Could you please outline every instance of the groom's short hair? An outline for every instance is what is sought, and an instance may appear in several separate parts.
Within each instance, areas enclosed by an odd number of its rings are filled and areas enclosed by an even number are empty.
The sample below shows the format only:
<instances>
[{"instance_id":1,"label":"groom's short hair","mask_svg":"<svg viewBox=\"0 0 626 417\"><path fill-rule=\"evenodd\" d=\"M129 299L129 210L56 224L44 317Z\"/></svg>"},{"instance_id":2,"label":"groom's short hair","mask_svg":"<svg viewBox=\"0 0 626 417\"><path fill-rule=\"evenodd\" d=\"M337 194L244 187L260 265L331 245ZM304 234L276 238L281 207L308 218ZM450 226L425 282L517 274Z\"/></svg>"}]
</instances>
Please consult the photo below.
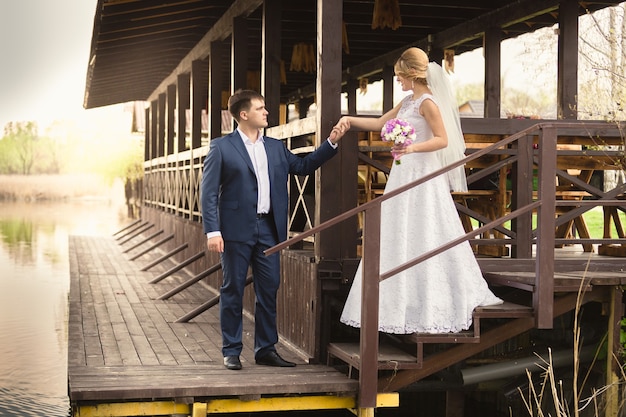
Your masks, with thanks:
<instances>
[{"instance_id":1,"label":"groom's short hair","mask_svg":"<svg viewBox=\"0 0 626 417\"><path fill-rule=\"evenodd\" d=\"M244 89L239 89L232 95L231 95L228 101L228 108L229 112L236 121L239 122L239 117L241 110L246 111L250 109L251 105L251 100L255 99L259 99L264 101L264 97L261 94L254 90Z\"/></svg>"}]
</instances>

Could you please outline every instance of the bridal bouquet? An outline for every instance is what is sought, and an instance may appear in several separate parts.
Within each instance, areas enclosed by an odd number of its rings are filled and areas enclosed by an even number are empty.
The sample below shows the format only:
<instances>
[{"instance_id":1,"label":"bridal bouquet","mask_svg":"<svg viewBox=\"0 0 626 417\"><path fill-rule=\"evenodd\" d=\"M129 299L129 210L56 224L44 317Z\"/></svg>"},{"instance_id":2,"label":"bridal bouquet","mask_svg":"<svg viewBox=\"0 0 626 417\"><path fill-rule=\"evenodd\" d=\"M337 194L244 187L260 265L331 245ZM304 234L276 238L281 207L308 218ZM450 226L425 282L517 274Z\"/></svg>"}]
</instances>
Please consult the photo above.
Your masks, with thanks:
<instances>
[{"instance_id":1,"label":"bridal bouquet","mask_svg":"<svg viewBox=\"0 0 626 417\"><path fill-rule=\"evenodd\" d=\"M381 131L381 137L383 141L393 142L394 146L401 145L402 147L406 147L413 143L416 137L414 128L407 121L397 118L393 118L386 122ZM400 164L401 163L399 155L392 151L392 155L396 164Z\"/></svg>"}]
</instances>

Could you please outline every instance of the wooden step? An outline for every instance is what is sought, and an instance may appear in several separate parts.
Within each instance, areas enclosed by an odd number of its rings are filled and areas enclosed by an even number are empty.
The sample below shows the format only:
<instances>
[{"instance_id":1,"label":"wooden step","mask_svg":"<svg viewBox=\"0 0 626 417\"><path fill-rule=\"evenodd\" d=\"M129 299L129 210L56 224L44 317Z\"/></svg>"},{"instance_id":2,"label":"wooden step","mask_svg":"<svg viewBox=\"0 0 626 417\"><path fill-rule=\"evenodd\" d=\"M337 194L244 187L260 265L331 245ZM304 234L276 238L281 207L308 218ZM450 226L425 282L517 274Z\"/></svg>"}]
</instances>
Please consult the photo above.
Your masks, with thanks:
<instances>
[{"instance_id":1,"label":"wooden step","mask_svg":"<svg viewBox=\"0 0 626 417\"><path fill-rule=\"evenodd\" d=\"M479 318L512 318L533 317L533 308L529 306L521 305L506 301L503 303L498 305L486 306L480 306L475 309L473 315L474 319Z\"/></svg>"},{"instance_id":2,"label":"wooden step","mask_svg":"<svg viewBox=\"0 0 626 417\"><path fill-rule=\"evenodd\" d=\"M422 361L418 361L418 358L400 349L389 345L384 344L379 346L378 359L378 370L420 369ZM346 363L352 368L360 369L360 348L359 343L330 343L327 348L328 356L327 360L329 365L333 357L341 360Z\"/></svg>"},{"instance_id":3,"label":"wooden step","mask_svg":"<svg viewBox=\"0 0 626 417\"><path fill-rule=\"evenodd\" d=\"M409 342L416 343L449 343L453 344L464 343L479 343L480 339L474 330L465 331L454 333L443 333L439 334L433 333L415 333L405 336L403 339Z\"/></svg>"},{"instance_id":4,"label":"wooden step","mask_svg":"<svg viewBox=\"0 0 626 417\"><path fill-rule=\"evenodd\" d=\"M533 292L535 287L535 272L521 271L516 272L484 272L483 275L486 281L492 285L497 285L521 289L526 291ZM579 291L581 284L581 277L586 274L582 271L577 277L572 274L558 272L554 274L554 292L575 292ZM586 281L584 290L591 290L591 285Z\"/></svg>"}]
</instances>

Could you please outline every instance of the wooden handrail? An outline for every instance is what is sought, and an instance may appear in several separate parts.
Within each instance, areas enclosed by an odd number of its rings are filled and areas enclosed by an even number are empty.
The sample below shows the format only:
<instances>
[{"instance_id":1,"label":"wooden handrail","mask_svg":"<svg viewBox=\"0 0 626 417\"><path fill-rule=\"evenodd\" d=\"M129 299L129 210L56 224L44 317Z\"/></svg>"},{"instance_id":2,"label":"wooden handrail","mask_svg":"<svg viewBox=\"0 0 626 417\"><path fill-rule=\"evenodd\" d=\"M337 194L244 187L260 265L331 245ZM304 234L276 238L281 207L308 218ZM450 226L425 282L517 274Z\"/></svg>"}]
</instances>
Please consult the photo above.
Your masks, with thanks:
<instances>
[{"instance_id":1,"label":"wooden handrail","mask_svg":"<svg viewBox=\"0 0 626 417\"><path fill-rule=\"evenodd\" d=\"M535 326L539 328L551 328L554 308L554 261L556 198L556 176L567 173L557 170L556 159L557 129L580 128L582 123L560 122L546 122L533 125L473 153L465 158L401 187L385 193L379 197L343 213L266 250L265 255L272 254L360 213L365 212L363 263L363 284L361 298L362 305L369 305L368 309L361 309L359 400L361 408L374 405L377 390L376 377L378 370L378 328L379 282L471 238L476 235L524 215L528 216L535 209L538 214L538 234L536 238L535 287L533 294L533 306L535 314ZM531 153L525 152L501 162L502 166L515 162L523 166L535 163L538 167L538 185L537 200L533 201L532 193L523 193L522 201L518 201L518 208L510 213L437 248L392 269L381 273L379 269L380 229L381 203L442 174L519 140L526 145L529 135L539 136L540 146L537 152L539 156L536 160ZM604 195L603 205L616 202L623 207L623 202L615 199L617 192ZM588 131L606 129L606 124L600 123L583 124ZM525 231L525 237L531 236Z\"/></svg>"}]
</instances>

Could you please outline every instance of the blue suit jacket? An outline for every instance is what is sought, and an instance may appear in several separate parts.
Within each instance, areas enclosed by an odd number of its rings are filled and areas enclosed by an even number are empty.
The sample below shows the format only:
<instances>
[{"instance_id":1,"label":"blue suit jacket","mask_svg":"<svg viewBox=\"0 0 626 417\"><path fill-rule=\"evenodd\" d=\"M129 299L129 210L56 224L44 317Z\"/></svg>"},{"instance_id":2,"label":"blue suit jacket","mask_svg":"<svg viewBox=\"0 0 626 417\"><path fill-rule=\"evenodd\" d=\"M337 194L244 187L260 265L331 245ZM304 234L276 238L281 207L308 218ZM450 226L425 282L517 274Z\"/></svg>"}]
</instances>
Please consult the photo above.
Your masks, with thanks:
<instances>
[{"instance_id":1,"label":"blue suit jacket","mask_svg":"<svg viewBox=\"0 0 626 417\"><path fill-rule=\"evenodd\" d=\"M204 233L220 231L224 240L238 241L242 242L250 239L255 229L257 206L257 182L252 162L239 133L235 129L233 133L211 140L209 151L205 159L201 187L201 202ZM270 180L271 211L276 225L278 240L285 240L287 236L288 196L288 174L309 175L338 152L325 140L318 149L304 157L296 156L288 150L282 141L264 136Z\"/></svg>"}]
</instances>

